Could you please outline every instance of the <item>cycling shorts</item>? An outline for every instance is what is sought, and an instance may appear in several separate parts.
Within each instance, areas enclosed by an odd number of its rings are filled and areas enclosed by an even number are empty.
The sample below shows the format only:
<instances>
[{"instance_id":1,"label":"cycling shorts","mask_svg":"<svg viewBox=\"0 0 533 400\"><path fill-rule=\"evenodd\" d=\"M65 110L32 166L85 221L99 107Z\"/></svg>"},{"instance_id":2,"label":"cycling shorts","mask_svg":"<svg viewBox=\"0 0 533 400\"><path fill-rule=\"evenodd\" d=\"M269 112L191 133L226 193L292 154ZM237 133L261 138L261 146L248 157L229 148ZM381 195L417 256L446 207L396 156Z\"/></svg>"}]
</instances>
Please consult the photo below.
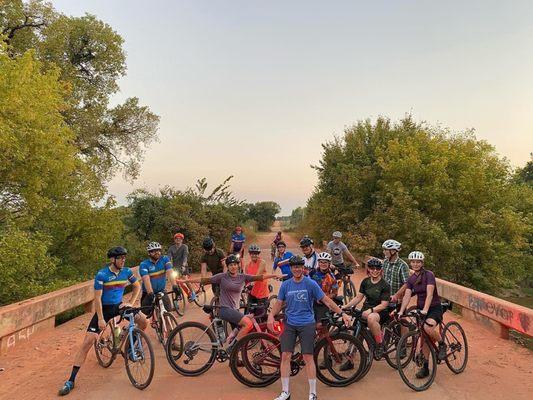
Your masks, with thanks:
<instances>
[{"instance_id":1,"label":"cycling shorts","mask_svg":"<svg viewBox=\"0 0 533 400\"><path fill-rule=\"evenodd\" d=\"M102 310L104 319L106 323L111 319L119 315L119 308L120 304L114 304L112 305L102 305ZM98 317L96 313L95 313L92 318L87 328L87 332L94 333L100 333L100 329L98 325Z\"/></svg>"},{"instance_id":2,"label":"cycling shorts","mask_svg":"<svg viewBox=\"0 0 533 400\"><path fill-rule=\"evenodd\" d=\"M298 337L300 340L301 350L302 354L314 354L314 340L316 328L316 324L314 322L303 326L294 326L286 323L280 338L281 346L281 352L288 352L293 353Z\"/></svg>"}]
</instances>

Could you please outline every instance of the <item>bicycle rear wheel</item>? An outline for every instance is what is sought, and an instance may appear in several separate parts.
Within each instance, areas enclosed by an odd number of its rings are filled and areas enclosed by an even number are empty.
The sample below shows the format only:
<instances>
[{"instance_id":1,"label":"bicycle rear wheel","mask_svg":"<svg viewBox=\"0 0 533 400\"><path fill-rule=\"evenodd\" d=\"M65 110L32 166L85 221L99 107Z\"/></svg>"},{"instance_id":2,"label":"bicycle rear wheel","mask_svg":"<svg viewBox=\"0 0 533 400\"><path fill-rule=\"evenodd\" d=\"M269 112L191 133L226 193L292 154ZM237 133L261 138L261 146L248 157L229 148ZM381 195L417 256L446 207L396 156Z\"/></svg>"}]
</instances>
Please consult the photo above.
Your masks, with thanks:
<instances>
[{"instance_id":1,"label":"bicycle rear wheel","mask_svg":"<svg viewBox=\"0 0 533 400\"><path fill-rule=\"evenodd\" d=\"M437 362L435 351L432 344L428 343L426 337L422 335L417 331L412 331L401 337L397 347L397 361L398 371L404 383L414 391L423 391L429 388L432 384L436 376ZM428 355L426 358L422 350L423 346L427 347ZM403 358L399 356L405 351L406 356ZM428 368L422 373L422 371L426 366Z\"/></svg>"},{"instance_id":2,"label":"bicycle rear wheel","mask_svg":"<svg viewBox=\"0 0 533 400\"><path fill-rule=\"evenodd\" d=\"M343 291L343 295L344 303L346 304L354 298L356 294L356 289L354 284L348 276L348 278L345 282L344 280Z\"/></svg>"},{"instance_id":3,"label":"bicycle rear wheel","mask_svg":"<svg viewBox=\"0 0 533 400\"><path fill-rule=\"evenodd\" d=\"M171 333L167 341L166 350L167 359L169 363L175 371L185 376L197 376L206 372L214 363L218 346L217 340L211 328L203 324L193 321L189 321L178 325Z\"/></svg>"},{"instance_id":4,"label":"bicycle rear wheel","mask_svg":"<svg viewBox=\"0 0 533 400\"><path fill-rule=\"evenodd\" d=\"M366 358L365 360L365 364L363 369L355 381L359 381L367 375L371 368L374 358L374 349L375 343L373 338L371 334L368 329L362 328L358 336L356 336L360 341L363 346L365 353Z\"/></svg>"},{"instance_id":5,"label":"bicycle rear wheel","mask_svg":"<svg viewBox=\"0 0 533 400\"><path fill-rule=\"evenodd\" d=\"M364 369L367 355L359 339L349 334L341 332L321 339L315 346L314 355L315 364L320 366L319 362L324 363L328 371L331 376L326 375L320 368L317 368L317 376L319 380L329 386L338 387L344 387L356 381L358 377ZM351 363L354 368L345 369L342 367L347 363Z\"/></svg>"},{"instance_id":6,"label":"bicycle rear wheel","mask_svg":"<svg viewBox=\"0 0 533 400\"><path fill-rule=\"evenodd\" d=\"M197 306L202 307L206 304L207 298L207 296L205 288L202 286L200 286L197 291L195 288L195 294L196 296L194 301Z\"/></svg>"},{"instance_id":7,"label":"bicycle rear wheel","mask_svg":"<svg viewBox=\"0 0 533 400\"><path fill-rule=\"evenodd\" d=\"M128 377L135 388L142 390L149 386L153 378L155 366L155 361L153 349L150 341L145 332L137 328L134 328L132 333L134 345L132 352L129 336L127 337L124 356L126 370Z\"/></svg>"},{"instance_id":8,"label":"bicycle rear wheel","mask_svg":"<svg viewBox=\"0 0 533 400\"><path fill-rule=\"evenodd\" d=\"M267 333L257 332L246 335L236 343L230 356L230 368L235 378L240 382L249 387L265 387L275 382L279 377L279 371L281 359L280 343L277 338Z\"/></svg>"},{"instance_id":9,"label":"bicycle rear wheel","mask_svg":"<svg viewBox=\"0 0 533 400\"><path fill-rule=\"evenodd\" d=\"M112 365L116 357L117 353L115 350L116 343L112 327L110 322L108 322L105 327L103 331L100 332L97 339L94 343L94 347L97 360L99 365L105 368L107 368Z\"/></svg>"},{"instance_id":10,"label":"bicycle rear wheel","mask_svg":"<svg viewBox=\"0 0 533 400\"><path fill-rule=\"evenodd\" d=\"M385 348L385 352L384 357L390 367L397 370L397 359L398 361L397 350L399 341L402 335L402 326L398 321L393 320L388 323L388 329L385 336L383 341ZM399 356L402 364L409 362L408 355L408 351L404 348L401 352ZM406 343L407 348L408 350L413 343Z\"/></svg>"},{"instance_id":11,"label":"bicycle rear wheel","mask_svg":"<svg viewBox=\"0 0 533 400\"><path fill-rule=\"evenodd\" d=\"M468 345L466 336L464 331L460 324L454 321L451 321L446 324L443 330L442 335L443 340L447 347L447 356L445 360L446 364L451 371L457 374L463 372L466 367L468 359Z\"/></svg>"}]
</instances>

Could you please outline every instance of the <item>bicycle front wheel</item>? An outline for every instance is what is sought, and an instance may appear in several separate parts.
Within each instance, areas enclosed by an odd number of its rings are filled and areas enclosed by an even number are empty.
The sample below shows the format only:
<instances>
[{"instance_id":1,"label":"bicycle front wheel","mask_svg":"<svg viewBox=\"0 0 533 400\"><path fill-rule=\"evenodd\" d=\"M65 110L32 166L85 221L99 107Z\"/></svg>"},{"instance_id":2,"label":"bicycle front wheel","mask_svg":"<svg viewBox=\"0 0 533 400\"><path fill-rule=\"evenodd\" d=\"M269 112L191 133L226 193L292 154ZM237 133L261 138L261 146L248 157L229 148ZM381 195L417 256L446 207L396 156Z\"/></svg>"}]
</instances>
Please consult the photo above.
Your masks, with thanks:
<instances>
[{"instance_id":1,"label":"bicycle front wheel","mask_svg":"<svg viewBox=\"0 0 533 400\"><path fill-rule=\"evenodd\" d=\"M194 301L197 306L202 307L206 304L207 299L207 295L204 287L202 286L200 286L198 290L195 290L195 292L196 296Z\"/></svg>"},{"instance_id":2,"label":"bicycle front wheel","mask_svg":"<svg viewBox=\"0 0 533 400\"><path fill-rule=\"evenodd\" d=\"M115 339L112 327L110 322L108 322L105 327L103 331L100 332L97 339L94 343L94 347L97 360L99 365L105 368L107 368L112 365L116 357L117 353L114 347L119 345L115 343Z\"/></svg>"},{"instance_id":3,"label":"bicycle front wheel","mask_svg":"<svg viewBox=\"0 0 533 400\"><path fill-rule=\"evenodd\" d=\"M150 341L145 332L135 327L132 332L133 340L133 350L132 350L129 336L127 337L124 356L126 370L128 377L135 388L142 390L149 386L153 378L155 366L155 361L153 349Z\"/></svg>"},{"instance_id":4,"label":"bicycle front wheel","mask_svg":"<svg viewBox=\"0 0 533 400\"><path fill-rule=\"evenodd\" d=\"M341 332L321 339L315 346L314 355L314 359L317 366L317 376L319 380L329 386L338 387L342 387L347 386L356 381L360 374L364 371L367 354L359 339L349 334ZM330 374L323 373L326 369Z\"/></svg>"},{"instance_id":5,"label":"bicycle front wheel","mask_svg":"<svg viewBox=\"0 0 533 400\"><path fill-rule=\"evenodd\" d=\"M208 326L194 321L189 321L178 325L171 333L167 341L166 350L167 360L175 371L185 376L197 376L206 372L214 363L218 347L218 343L214 333Z\"/></svg>"},{"instance_id":6,"label":"bicycle front wheel","mask_svg":"<svg viewBox=\"0 0 533 400\"><path fill-rule=\"evenodd\" d=\"M265 387L275 382L280 377L280 371L281 353L279 340L275 337L267 333L259 332L246 335L236 343L230 356L230 368L235 378L240 382L249 387Z\"/></svg>"},{"instance_id":7,"label":"bicycle front wheel","mask_svg":"<svg viewBox=\"0 0 533 400\"><path fill-rule=\"evenodd\" d=\"M445 360L446 364L451 371L457 374L463 372L466 367L468 359L468 345L466 336L464 331L460 324L454 321L451 321L446 324L443 330L442 335L443 340L447 348L447 355Z\"/></svg>"},{"instance_id":8,"label":"bicycle front wheel","mask_svg":"<svg viewBox=\"0 0 533 400\"><path fill-rule=\"evenodd\" d=\"M185 312L186 303L187 303L185 296L182 289L180 288L179 287L179 291L175 292L177 291L172 292L172 297L173 305L174 309L179 316L184 316Z\"/></svg>"},{"instance_id":9,"label":"bicycle front wheel","mask_svg":"<svg viewBox=\"0 0 533 400\"><path fill-rule=\"evenodd\" d=\"M398 344L396 352L397 360L397 369L404 383L414 391L423 391L429 388L432 384L436 376L437 360L434 348L431 343L428 343L427 339L417 331L413 331L402 336ZM405 353L405 357L401 356Z\"/></svg>"}]
</instances>

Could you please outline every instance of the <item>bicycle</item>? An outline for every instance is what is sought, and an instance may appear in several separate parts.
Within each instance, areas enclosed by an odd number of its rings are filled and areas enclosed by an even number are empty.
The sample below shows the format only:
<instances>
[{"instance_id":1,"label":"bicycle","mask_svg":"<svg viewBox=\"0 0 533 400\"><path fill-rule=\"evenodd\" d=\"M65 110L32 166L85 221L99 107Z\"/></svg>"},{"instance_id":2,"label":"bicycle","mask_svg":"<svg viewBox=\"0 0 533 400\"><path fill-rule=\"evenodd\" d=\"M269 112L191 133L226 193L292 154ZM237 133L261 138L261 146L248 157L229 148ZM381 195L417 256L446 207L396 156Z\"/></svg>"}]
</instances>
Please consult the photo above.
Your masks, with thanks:
<instances>
[{"instance_id":1,"label":"bicycle","mask_svg":"<svg viewBox=\"0 0 533 400\"><path fill-rule=\"evenodd\" d=\"M441 321L439 324L439 330L442 340L446 346L446 357L442 359L437 357L438 348L423 328L425 323L425 316L421 314L419 310L415 310L407 313L407 316L415 319L415 324L416 328L402 337L397 345L399 350L405 348L407 355L407 361L400 362L397 351L397 359L398 371L405 384L413 390L418 391L422 391L428 389L434 381L436 374L436 366L444 361L450 370L456 374L463 372L466 367L468 359L468 345L466 336L463 329L459 323L455 321L451 321L445 324ZM418 369L422 368L426 361L428 365L429 374L425 377L417 377ZM451 309L451 302L442 303L443 313ZM429 352L427 357L422 350L424 343Z\"/></svg>"},{"instance_id":2,"label":"bicycle","mask_svg":"<svg viewBox=\"0 0 533 400\"><path fill-rule=\"evenodd\" d=\"M357 338L342 331L343 322L335 320L331 314L323 320L333 331L327 331L323 336L317 335L314 350L314 359L317 366L319 360L324 360L325 370L317 369L317 376L320 381L330 386L339 387L351 384L364 366L363 349L361 344ZM281 351L279 337L267 332L257 332L248 334L236 343L230 357L230 367L235 378L246 386L255 387L265 387L275 382L280 377ZM291 376L296 375L304 365L302 353L297 352L291 356ZM352 360L357 367L351 375L347 377L339 375L337 368L347 360ZM280 324L275 329L277 334L281 332ZM298 340L296 346L300 345ZM325 373L326 369L329 375Z\"/></svg>"},{"instance_id":3,"label":"bicycle","mask_svg":"<svg viewBox=\"0 0 533 400\"><path fill-rule=\"evenodd\" d=\"M209 325L194 321L188 321L178 325L170 334L165 348L167 359L169 363L175 371L185 376L197 376L202 374L211 368L215 361L224 362L229 359L228 347L230 349L239 330L239 327L234 327L232 331L228 335L224 326L224 321L218 317L216 311L220 306L204 305L203 310L209 315L210 323ZM262 331L266 329L266 322L262 323L257 322L258 317L255 316L255 311L259 309L263 309L263 313L267 313L265 309L262 305L257 307L250 307L250 314L246 315L252 319L254 331ZM227 344L226 348L223 344Z\"/></svg>"},{"instance_id":4,"label":"bicycle","mask_svg":"<svg viewBox=\"0 0 533 400\"><path fill-rule=\"evenodd\" d=\"M150 319L150 324L156 332L159 341L164 347L168 338L169 334L178 324L177 320L171 312L167 311L163 300L164 296L173 293L173 291L164 293L160 292L155 294L154 298L152 315Z\"/></svg>"},{"instance_id":5,"label":"bicycle","mask_svg":"<svg viewBox=\"0 0 533 400\"><path fill-rule=\"evenodd\" d=\"M350 275L354 275L354 270L351 265L342 263L340 264L334 265L337 270L335 276L339 284L339 288L342 286L344 303L346 304L356 296L357 292L354 284L351 280Z\"/></svg>"},{"instance_id":6,"label":"bicycle","mask_svg":"<svg viewBox=\"0 0 533 400\"><path fill-rule=\"evenodd\" d=\"M147 307L126 307L120 310L118 323L113 317L108 321L105 328L101 331L94 345L97 361L102 367L107 368L113 363L119 353L124 357L126 371L129 379L135 388L142 390L149 386L154 375L155 361L153 349L150 340L145 332L136 327L134 320L136 314ZM141 371L146 366L148 366L146 378L134 376L137 372ZM129 323L121 328L117 325L119 325L123 319L127 319Z\"/></svg>"},{"instance_id":7,"label":"bicycle","mask_svg":"<svg viewBox=\"0 0 533 400\"><path fill-rule=\"evenodd\" d=\"M187 296L185 293L190 291L190 290L185 283L181 283L178 285L173 286L172 299L173 305L176 312L179 316L184 316L185 312L186 305L188 301ZM198 283L186 282L193 289L194 297L194 302L198 307L203 307L207 300L207 296L206 291L204 286Z\"/></svg>"}]
</instances>

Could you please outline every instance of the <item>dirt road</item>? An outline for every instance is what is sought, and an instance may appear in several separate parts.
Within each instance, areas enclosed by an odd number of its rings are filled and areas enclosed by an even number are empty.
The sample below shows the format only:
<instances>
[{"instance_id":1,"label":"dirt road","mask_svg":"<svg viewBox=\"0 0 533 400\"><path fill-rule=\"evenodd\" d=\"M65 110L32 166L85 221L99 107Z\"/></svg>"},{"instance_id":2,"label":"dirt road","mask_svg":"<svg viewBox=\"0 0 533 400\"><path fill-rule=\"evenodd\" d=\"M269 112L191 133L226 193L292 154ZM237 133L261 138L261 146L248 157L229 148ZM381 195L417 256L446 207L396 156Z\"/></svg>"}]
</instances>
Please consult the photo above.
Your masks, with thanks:
<instances>
[{"instance_id":1,"label":"dirt road","mask_svg":"<svg viewBox=\"0 0 533 400\"><path fill-rule=\"evenodd\" d=\"M345 388L331 388L318 383L318 392L321 399L375 398L400 400L405 399L498 399L507 398L515 400L530 399L533 394L533 359L530 351L511 342L497 338L474 323L461 320L468 337L470 348L469 364L464 374L454 375L444 366L439 366L435 383L428 391L416 394L405 386L397 373L384 362L375 362L370 372L362 381ZM190 378L175 373L168 364L161 346L156 342L153 332L149 331L154 344L156 355L156 370L151 386L142 392L132 387L126 375L123 362L119 359L107 370L98 366L93 351L89 355L87 361L79 373L74 391L67 397L71 400L132 399L233 400L271 400L281 391L279 382L263 389L253 389L243 386L234 379L227 364L217 364L202 376ZM69 374L74 353L82 339L90 316L84 315L61 326L28 345L19 347L0 359L0 366L6 369L0 373L0 399L55 399L57 391ZM307 399L307 383L302 370L297 376L291 379L292 400ZM274 234L260 234L256 240L262 248L265 259L270 260L269 246ZM187 310L184 319L207 321L207 316L193 304ZM296 248L297 241L287 236L286 240L290 248ZM364 274L358 273L355 277L357 287Z\"/></svg>"}]
</instances>

